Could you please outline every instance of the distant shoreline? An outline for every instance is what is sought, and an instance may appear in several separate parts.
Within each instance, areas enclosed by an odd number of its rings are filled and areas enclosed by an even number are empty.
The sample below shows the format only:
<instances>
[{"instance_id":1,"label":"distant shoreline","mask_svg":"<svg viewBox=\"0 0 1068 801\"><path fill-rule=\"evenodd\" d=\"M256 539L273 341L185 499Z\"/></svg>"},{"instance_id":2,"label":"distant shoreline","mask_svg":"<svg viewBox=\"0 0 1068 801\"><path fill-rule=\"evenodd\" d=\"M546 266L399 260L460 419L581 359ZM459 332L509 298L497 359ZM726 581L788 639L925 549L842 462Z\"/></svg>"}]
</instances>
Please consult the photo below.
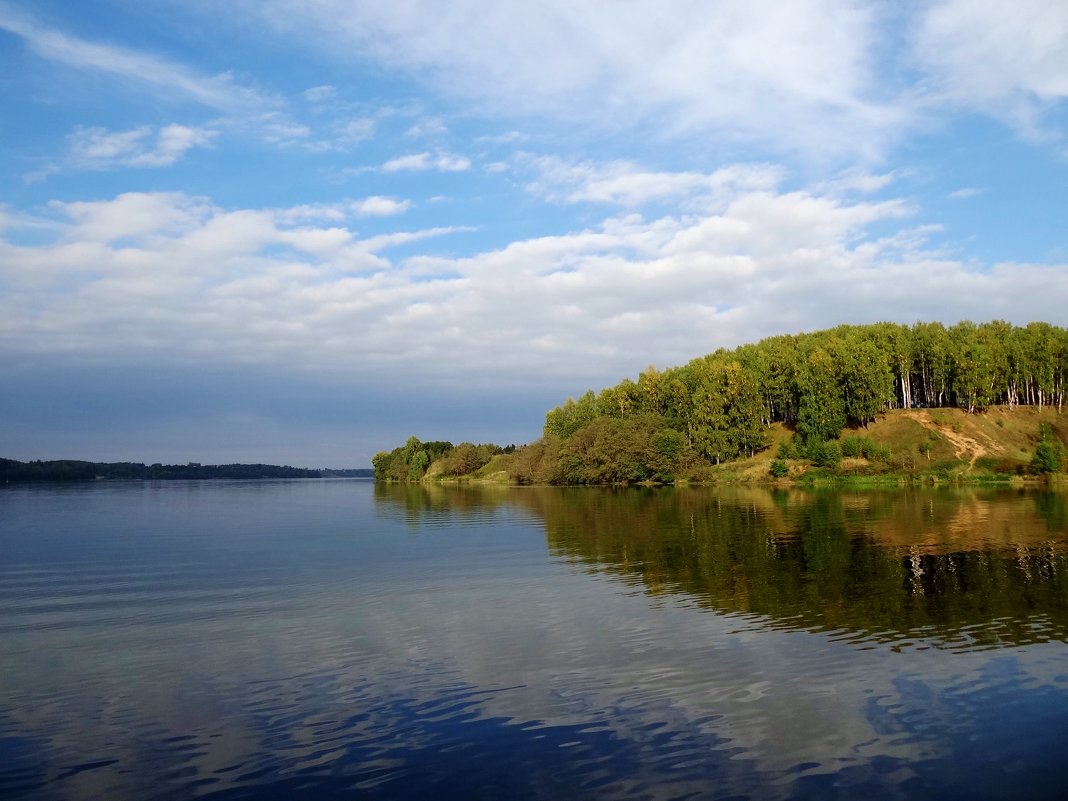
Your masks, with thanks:
<instances>
[{"instance_id":1,"label":"distant shoreline","mask_svg":"<svg viewBox=\"0 0 1068 801\"><path fill-rule=\"evenodd\" d=\"M130 462L97 462L78 460L38 460L26 462L0 458L0 483L65 482L80 482L104 480L177 480L315 478L373 478L373 470L369 468L331 469L314 469L293 467L288 465L246 464L205 465L193 462L182 465L147 464Z\"/></svg>"}]
</instances>

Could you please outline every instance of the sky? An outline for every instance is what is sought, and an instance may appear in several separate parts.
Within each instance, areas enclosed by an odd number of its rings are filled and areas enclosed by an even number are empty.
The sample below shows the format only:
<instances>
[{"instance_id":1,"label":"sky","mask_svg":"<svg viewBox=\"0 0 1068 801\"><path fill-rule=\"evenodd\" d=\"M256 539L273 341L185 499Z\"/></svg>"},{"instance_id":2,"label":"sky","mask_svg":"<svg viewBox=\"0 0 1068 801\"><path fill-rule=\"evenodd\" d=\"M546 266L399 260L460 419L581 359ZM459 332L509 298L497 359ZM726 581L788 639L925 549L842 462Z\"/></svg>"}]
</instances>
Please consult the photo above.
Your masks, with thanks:
<instances>
[{"instance_id":1,"label":"sky","mask_svg":"<svg viewBox=\"0 0 1068 801\"><path fill-rule=\"evenodd\" d=\"M283 463L311 467L361 467L408 437L522 444L539 436L546 411L571 396L765 337L850 323L985 320L1068 322L1068 4L1047 0L906 2L726 0L538 0L369 0L79 0L0 1L0 455L6 458Z\"/></svg>"}]
</instances>

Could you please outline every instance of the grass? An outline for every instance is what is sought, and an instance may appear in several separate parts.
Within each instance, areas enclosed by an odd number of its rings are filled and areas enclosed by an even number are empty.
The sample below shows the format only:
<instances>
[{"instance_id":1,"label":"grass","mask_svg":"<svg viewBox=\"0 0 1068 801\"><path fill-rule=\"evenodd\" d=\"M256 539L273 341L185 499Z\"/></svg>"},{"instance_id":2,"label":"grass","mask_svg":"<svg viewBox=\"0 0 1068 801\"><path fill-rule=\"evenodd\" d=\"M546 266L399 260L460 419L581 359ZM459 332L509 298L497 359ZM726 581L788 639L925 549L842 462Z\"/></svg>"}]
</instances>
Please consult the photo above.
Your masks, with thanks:
<instances>
[{"instance_id":1,"label":"grass","mask_svg":"<svg viewBox=\"0 0 1068 801\"><path fill-rule=\"evenodd\" d=\"M1068 442L1068 415L1059 414L1055 408L1018 407L1014 409L998 407L981 414L969 414L962 409L897 410L884 414L866 428L846 429L841 437L867 437L883 449L878 460L853 457L843 459L836 469L814 467L804 460L788 460L790 480L808 485L831 484L857 486L905 484L1046 482L1056 486L1063 486L1068 480L1061 476L1048 477L1034 474L1030 467L1041 423L1047 423L1062 441ZM731 475L754 479L764 465L754 460L730 465ZM766 459L769 464L779 440L790 434L783 429ZM756 480L774 482L768 473Z\"/></svg>"},{"instance_id":2,"label":"grass","mask_svg":"<svg viewBox=\"0 0 1068 801\"><path fill-rule=\"evenodd\" d=\"M1059 414L1055 408L998 407L980 414L969 414L962 409L896 410L881 415L866 427L843 430L842 437L867 437L879 447L878 458L849 457L842 460L836 468L816 468L804 459L787 459L788 475L778 480L771 476L771 462L777 458L780 444L792 439L793 433L779 422L768 429L768 447L752 457L719 465L704 465L675 480L679 484L782 484L799 483L807 485L886 486L910 484L1041 482L1060 487L1068 484L1068 477L1034 475L1030 467L1041 423L1048 423L1055 435L1068 444L1068 414ZM469 476L441 480L452 483L508 484L512 454L500 454Z\"/></svg>"}]
</instances>

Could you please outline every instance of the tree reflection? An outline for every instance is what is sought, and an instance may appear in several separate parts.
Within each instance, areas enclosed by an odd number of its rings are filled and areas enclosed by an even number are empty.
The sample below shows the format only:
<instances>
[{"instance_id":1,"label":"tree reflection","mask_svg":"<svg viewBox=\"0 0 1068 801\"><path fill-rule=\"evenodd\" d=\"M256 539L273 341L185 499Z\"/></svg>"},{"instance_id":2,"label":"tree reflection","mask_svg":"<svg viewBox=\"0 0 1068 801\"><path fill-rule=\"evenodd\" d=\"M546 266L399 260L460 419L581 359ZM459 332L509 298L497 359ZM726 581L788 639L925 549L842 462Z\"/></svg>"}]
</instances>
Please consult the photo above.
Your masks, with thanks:
<instances>
[{"instance_id":1,"label":"tree reflection","mask_svg":"<svg viewBox=\"0 0 1068 801\"><path fill-rule=\"evenodd\" d=\"M385 486L375 491L378 501L403 505L410 520L441 513L458 517L507 504L527 510L544 524L551 554L641 589L651 596L664 596L724 614L756 616L764 626L836 632L850 641L961 648L997 647L1068 638L1068 546L1064 495L998 491L952 490L871 492L662 489L502 488Z\"/></svg>"}]
</instances>

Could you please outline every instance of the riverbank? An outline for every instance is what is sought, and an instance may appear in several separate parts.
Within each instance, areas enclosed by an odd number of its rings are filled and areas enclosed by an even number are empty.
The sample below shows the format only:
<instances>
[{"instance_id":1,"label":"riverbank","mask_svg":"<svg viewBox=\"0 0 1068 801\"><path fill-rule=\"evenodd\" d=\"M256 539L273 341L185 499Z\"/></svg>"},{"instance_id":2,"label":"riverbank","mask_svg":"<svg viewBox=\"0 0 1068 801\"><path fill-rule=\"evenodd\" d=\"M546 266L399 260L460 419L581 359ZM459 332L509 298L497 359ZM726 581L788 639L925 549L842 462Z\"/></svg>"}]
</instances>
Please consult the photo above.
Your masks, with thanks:
<instances>
[{"instance_id":1,"label":"riverbank","mask_svg":"<svg viewBox=\"0 0 1068 801\"><path fill-rule=\"evenodd\" d=\"M717 465L699 465L665 483L700 485L737 484L783 486L825 484L855 486L875 486L925 484L993 483L1068 486L1068 477L1063 473L1040 473L1032 465L1043 424L1062 442L1068 441L1068 416L1054 408L1018 407L997 407L978 414L956 408L893 410L880 415L865 428L846 429L836 442L842 458L823 464L793 454L793 432L779 423L768 428L768 446L751 457ZM515 483L517 460L523 460L527 446L512 453L498 454L477 470L459 476L445 476L431 468L423 480L431 482L497 484Z\"/></svg>"}]
</instances>

